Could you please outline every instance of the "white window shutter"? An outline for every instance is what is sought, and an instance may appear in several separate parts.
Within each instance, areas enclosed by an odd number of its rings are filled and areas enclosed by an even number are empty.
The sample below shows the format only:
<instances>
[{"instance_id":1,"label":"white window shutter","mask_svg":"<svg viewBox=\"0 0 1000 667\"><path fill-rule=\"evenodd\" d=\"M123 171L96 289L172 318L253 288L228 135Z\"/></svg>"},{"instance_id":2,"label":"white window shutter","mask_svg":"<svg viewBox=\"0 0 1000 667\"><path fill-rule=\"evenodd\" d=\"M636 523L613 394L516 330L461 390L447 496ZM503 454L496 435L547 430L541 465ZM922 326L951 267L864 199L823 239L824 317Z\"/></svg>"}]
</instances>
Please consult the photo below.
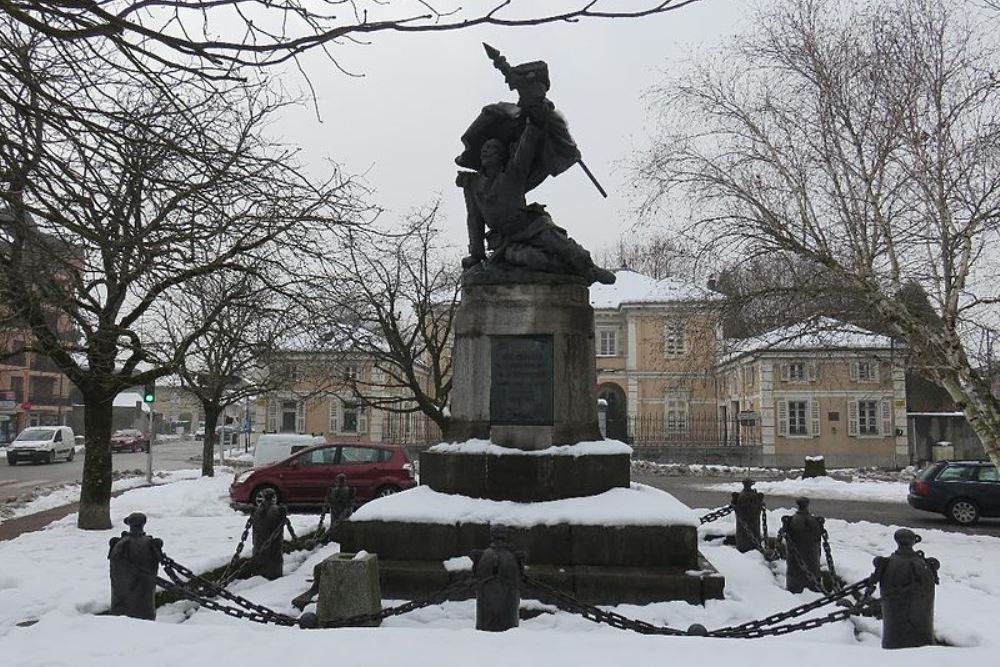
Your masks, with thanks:
<instances>
[{"instance_id":1,"label":"white window shutter","mask_svg":"<svg viewBox=\"0 0 1000 667\"><path fill-rule=\"evenodd\" d=\"M806 362L806 377L809 382L815 382L817 379L817 362Z\"/></svg>"},{"instance_id":2,"label":"white window shutter","mask_svg":"<svg viewBox=\"0 0 1000 667\"><path fill-rule=\"evenodd\" d=\"M296 402L296 433L305 433L305 402L300 400Z\"/></svg>"},{"instance_id":3,"label":"white window shutter","mask_svg":"<svg viewBox=\"0 0 1000 667\"><path fill-rule=\"evenodd\" d=\"M870 363L870 368L871 380L876 383L880 382L879 381L880 375L880 363L876 360L872 360Z\"/></svg>"},{"instance_id":4,"label":"white window shutter","mask_svg":"<svg viewBox=\"0 0 1000 667\"><path fill-rule=\"evenodd\" d=\"M278 411L279 401L277 396L270 396L268 399L267 409L266 428L265 430L272 432L277 432Z\"/></svg>"},{"instance_id":5,"label":"white window shutter","mask_svg":"<svg viewBox=\"0 0 1000 667\"><path fill-rule=\"evenodd\" d=\"M329 427L328 431L330 434L334 434L338 432L339 414L339 399L335 396L332 395L328 397L329 415Z\"/></svg>"},{"instance_id":6,"label":"white window shutter","mask_svg":"<svg viewBox=\"0 0 1000 667\"><path fill-rule=\"evenodd\" d=\"M856 361L850 361L850 380L853 382L857 382L859 378L859 363Z\"/></svg>"},{"instance_id":7,"label":"white window shutter","mask_svg":"<svg viewBox=\"0 0 1000 667\"><path fill-rule=\"evenodd\" d=\"M881 400L882 436L888 436L892 435L892 402L889 400Z\"/></svg>"},{"instance_id":8,"label":"white window shutter","mask_svg":"<svg viewBox=\"0 0 1000 667\"><path fill-rule=\"evenodd\" d=\"M357 432L360 434L365 434L368 430L368 407L363 405L358 405L357 410Z\"/></svg>"},{"instance_id":9,"label":"white window shutter","mask_svg":"<svg viewBox=\"0 0 1000 667\"><path fill-rule=\"evenodd\" d=\"M777 402L777 429L778 435L787 435L788 429L788 414L787 403L784 399Z\"/></svg>"},{"instance_id":10,"label":"white window shutter","mask_svg":"<svg viewBox=\"0 0 1000 667\"><path fill-rule=\"evenodd\" d=\"M859 416L858 405L857 401L851 400L848 403L848 436L857 436L859 429L858 422Z\"/></svg>"},{"instance_id":11,"label":"white window shutter","mask_svg":"<svg viewBox=\"0 0 1000 667\"><path fill-rule=\"evenodd\" d=\"M814 398L810 400L810 414L811 418L810 435L813 437L819 437L820 433L820 405L819 400Z\"/></svg>"},{"instance_id":12,"label":"white window shutter","mask_svg":"<svg viewBox=\"0 0 1000 667\"><path fill-rule=\"evenodd\" d=\"M790 381L790 364L786 363L781 363L780 366L781 380L785 382Z\"/></svg>"}]
</instances>

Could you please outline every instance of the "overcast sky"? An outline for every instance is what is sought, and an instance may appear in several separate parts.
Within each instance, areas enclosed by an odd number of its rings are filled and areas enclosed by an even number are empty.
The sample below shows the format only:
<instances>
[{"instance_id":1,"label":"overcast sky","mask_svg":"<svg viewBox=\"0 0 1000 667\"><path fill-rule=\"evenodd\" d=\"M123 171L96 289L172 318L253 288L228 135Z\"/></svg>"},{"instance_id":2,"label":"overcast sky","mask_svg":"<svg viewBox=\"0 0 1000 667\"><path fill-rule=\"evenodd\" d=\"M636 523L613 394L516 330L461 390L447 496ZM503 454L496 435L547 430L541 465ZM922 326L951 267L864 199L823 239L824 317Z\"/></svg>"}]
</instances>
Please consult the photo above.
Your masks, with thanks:
<instances>
[{"instance_id":1,"label":"overcast sky","mask_svg":"<svg viewBox=\"0 0 1000 667\"><path fill-rule=\"evenodd\" d=\"M682 9L643 19L596 20L520 29L480 28L437 34L380 34L369 45L333 47L342 67L364 76L355 79L339 72L319 54L311 54L304 64L315 86L321 122L312 107L287 112L276 128L284 140L303 146L305 161L318 165L325 156L333 159L351 173L365 172L376 203L388 209L385 220L393 220L407 210L442 197L446 231L456 246L465 249L464 205L460 190L454 186L455 158L461 150L460 136L485 104L516 98L483 52L481 41L494 45L514 64L539 59L548 62L552 85L548 96L565 115L586 162L611 196L604 200L577 166L538 188L530 196L547 207L554 220L592 252L612 243L633 224L624 165L649 132L643 91L698 49L715 47L737 32L746 14L738 0L704 0ZM299 77L287 76L285 85L295 91L302 85Z\"/></svg>"}]
</instances>

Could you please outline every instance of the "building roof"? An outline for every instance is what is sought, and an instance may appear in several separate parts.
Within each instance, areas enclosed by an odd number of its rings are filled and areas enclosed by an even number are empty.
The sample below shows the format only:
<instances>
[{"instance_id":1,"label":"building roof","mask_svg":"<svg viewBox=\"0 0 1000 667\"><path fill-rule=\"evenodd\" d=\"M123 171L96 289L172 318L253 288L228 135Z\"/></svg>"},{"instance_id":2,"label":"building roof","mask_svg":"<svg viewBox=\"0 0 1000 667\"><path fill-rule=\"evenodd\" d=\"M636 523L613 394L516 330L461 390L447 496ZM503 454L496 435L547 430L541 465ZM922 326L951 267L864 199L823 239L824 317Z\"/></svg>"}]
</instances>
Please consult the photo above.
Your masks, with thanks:
<instances>
[{"instance_id":1,"label":"building roof","mask_svg":"<svg viewBox=\"0 0 1000 667\"><path fill-rule=\"evenodd\" d=\"M723 298L721 295L693 283L674 277L657 279L626 269L615 270L616 280L614 285L594 284L591 288L591 305L597 309L615 309L628 304L660 304L713 301Z\"/></svg>"},{"instance_id":2,"label":"building roof","mask_svg":"<svg viewBox=\"0 0 1000 667\"><path fill-rule=\"evenodd\" d=\"M724 363L746 355L764 352L799 351L812 350L888 350L894 347L893 340L887 336L881 335L851 324L830 318L818 318L775 329L758 336L742 339L726 339L723 344L723 352L720 361ZM902 347L897 343L895 347Z\"/></svg>"}]
</instances>

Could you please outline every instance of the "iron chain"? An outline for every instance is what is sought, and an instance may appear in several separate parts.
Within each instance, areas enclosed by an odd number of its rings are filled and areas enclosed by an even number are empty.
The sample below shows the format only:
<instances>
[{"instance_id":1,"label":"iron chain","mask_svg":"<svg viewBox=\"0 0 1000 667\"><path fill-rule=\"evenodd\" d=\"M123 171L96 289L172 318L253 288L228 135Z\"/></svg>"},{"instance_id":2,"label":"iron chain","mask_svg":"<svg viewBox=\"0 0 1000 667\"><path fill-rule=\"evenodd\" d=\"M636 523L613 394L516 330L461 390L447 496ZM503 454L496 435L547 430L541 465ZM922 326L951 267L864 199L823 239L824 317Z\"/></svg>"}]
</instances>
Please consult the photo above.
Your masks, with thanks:
<instances>
[{"instance_id":1,"label":"iron chain","mask_svg":"<svg viewBox=\"0 0 1000 667\"><path fill-rule=\"evenodd\" d=\"M468 577L455 581L425 597L410 601L398 606L386 608L374 613L357 615L350 617L334 619L322 623L322 628L332 628L360 626L375 622L381 622L388 618L405 614L426 607L442 603L455 594L474 587L477 581L474 577Z\"/></svg>"},{"instance_id":2,"label":"iron chain","mask_svg":"<svg viewBox=\"0 0 1000 667\"><path fill-rule=\"evenodd\" d=\"M735 509L735 505L731 503L729 505L717 508L700 517L700 524L704 524L709 523L724 517L732 513Z\"/></svg>"},{"instance_id":3,"label":"iron chain","mask_svg":"<svg viewBox=\"0 0 1000 667\"><path fill-rule=\"evenodd\" d=\"M837 576L828 533L824 527L821 536L823 548L827 565L831 576L831 580L834 590L838 590L843 586Z\"/></svg>"}]
</instances>

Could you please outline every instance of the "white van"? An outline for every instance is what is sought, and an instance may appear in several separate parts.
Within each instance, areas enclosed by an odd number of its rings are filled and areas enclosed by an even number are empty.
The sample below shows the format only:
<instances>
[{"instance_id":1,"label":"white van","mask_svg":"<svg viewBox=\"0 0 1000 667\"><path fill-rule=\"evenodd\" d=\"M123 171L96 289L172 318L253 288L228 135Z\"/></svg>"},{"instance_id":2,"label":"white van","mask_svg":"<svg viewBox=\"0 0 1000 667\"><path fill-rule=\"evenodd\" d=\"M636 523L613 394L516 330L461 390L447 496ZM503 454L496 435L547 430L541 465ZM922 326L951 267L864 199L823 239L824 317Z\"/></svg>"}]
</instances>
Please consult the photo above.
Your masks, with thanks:
<instances>
[{"instance_id":1,"label":"white van","mask_svg":"<svg viewBox=\"0 0 1000 667\"><path fill-rule=\"evenodd\" d=\"M253 467L260 467L287 458L296 452L316 444L321 444L325 442L325 437L319 436L285 433L265 433L258 438L254 451Z\"/></svg>"},{"instance_id":2,"label":"white van","mask_svg":"<svg viewBox=\"0 0 1000 667\"><path fill-rule=\"evenodd\" d=\"M75 441L74 434L71 428L66 426L38 426L24 429L8 447L7 458L9 465L14 465L21 461L29 461L54 463L58 457L65 457L65 461L73 461Z\"/></svg>"}]
</instances>

